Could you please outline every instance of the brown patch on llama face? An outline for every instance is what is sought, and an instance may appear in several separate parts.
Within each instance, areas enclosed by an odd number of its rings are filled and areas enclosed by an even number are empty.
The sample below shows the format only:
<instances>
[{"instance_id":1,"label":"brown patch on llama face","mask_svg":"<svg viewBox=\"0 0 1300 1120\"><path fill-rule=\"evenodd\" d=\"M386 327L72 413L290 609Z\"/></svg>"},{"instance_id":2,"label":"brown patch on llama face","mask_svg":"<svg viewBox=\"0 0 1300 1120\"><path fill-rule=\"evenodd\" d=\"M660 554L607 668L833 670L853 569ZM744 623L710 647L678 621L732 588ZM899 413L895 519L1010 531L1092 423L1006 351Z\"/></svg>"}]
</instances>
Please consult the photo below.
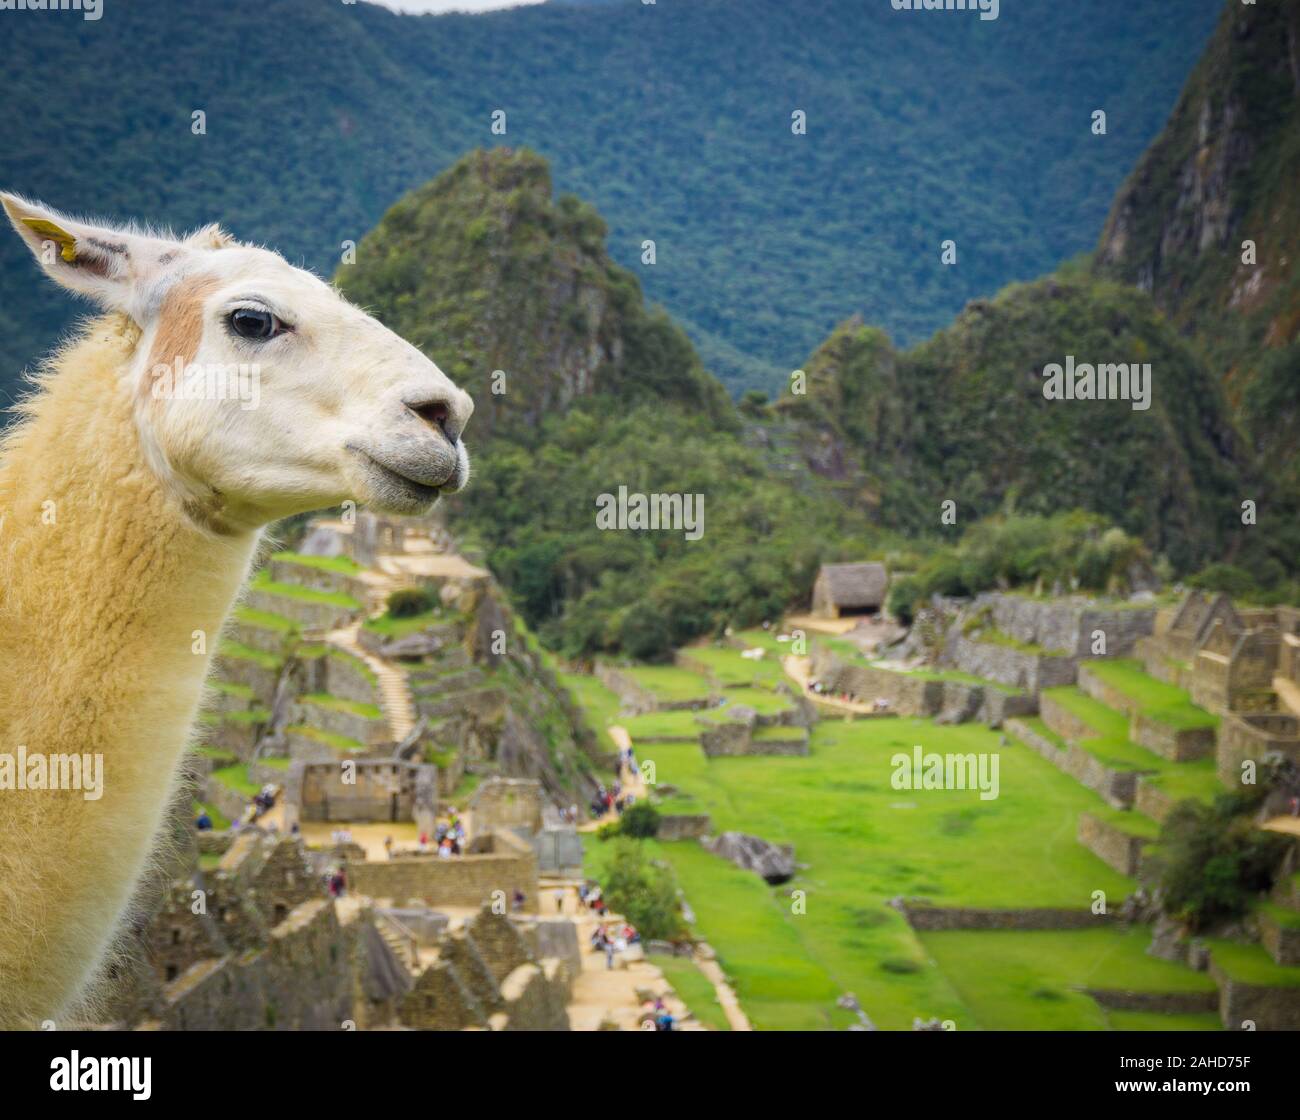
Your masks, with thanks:
<instances>
[{"instance_id":1,"label":"brown patch on llama face","mask_svg":"<svg viewBox=\"0 0 1300 1120\"><path fill-rule=\"evenodd\" d=\"M158 330L146 364L146 372L139 391L147 403L155 400L154 387L160 378L173 379L195 360L202 338L206 298L219 286L217 278L198 276L180 280L167 293L160 308Z\"/></svg>"}]
</instances>

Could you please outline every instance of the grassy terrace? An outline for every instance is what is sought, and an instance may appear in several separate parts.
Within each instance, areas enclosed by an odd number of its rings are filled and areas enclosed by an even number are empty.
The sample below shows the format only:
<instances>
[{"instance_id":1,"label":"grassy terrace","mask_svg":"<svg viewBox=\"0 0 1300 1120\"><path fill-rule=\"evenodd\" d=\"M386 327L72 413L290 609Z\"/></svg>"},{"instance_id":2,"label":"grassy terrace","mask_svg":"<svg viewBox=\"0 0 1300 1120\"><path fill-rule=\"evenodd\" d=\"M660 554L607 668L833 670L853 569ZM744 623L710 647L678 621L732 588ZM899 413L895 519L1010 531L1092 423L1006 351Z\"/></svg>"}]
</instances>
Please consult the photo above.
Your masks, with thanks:
<instances>
[{"instance_id":1,"label":"grassy terrace","mask_svg":"<svg viewBox=\"0 0 1300 1120\"><path fill-rule=\"evenodd\" d=\"M377 685L377 678L370 666L360 658L339 649L329 648L326 656L339 662L348 664L373 685Z\"/></svg>"},{"instance_id":2,"label":"grassy terrace","mask_svg":"<svg viewBox=\"0 0 1300 1120\"><path fill-rule=\"evenodd\" d=\"M556 674L562 685L567 688L575 703L581 710L588 728L592 731L603 750L610 753L616 753L617 747L607 731L611 723L618 723L619 703L618 697L594 676L560 671Z\"/></svg>"},{"instance_id":3,"label":"grassy terrace","mask_svg":"<svg viewBox=\"0 0 1300 1120\"><path fill-rule=\"evenodd\" d=\"M705 759L694 744L644 745L638 756L656 763L656 779L682 791L664 802L665 812L709 812L717 830L740 829L776 842L793 842L798 860L809 865L790 883L776 889L689 843L654 844L655 851L671 861L697 917L697 929L717 949L750 1017L762 1028L846 1026L853 1019L833 1006L841 992L852 989L879 1026L906 1029L916 1014L953 1018L963 1028L995 1025L983 1008L967 1004L945 971L886 900L900 894L950 906L1085 908L1094 889L1122 899L1133 885L1075 842L1079 812L1103 810L1102 800L1020 744L1000 748L997 734L979 725L938 726L917 718L885 721L823 722L813 730L809 757ZM890 757L919 743L927 752L996 753L1000 761L1000 797L981 802L976 791L907 791L892 788ZM1001 1015L1027 1026L1039 1021L1041 1000L1020 989L1010 970L1016 952L996 959L990 983L1011 994ZM792 913L790 891L807 891L807 914ZM1106 1026L1089 1000L1090 1016L1074 1018L1075 1026ZM1120 948L1136 969L1152 958ZM1144 983L1159 991L1161 968ZM598 866L602 845L592 844L590 857Z\"/></svg>"},{"instance_id":4,"label":"grassy terrace","mask_svg":"<svg viewBox=\"0 0 1300 1120\"><path fill-rule=\"evenodd\" d=\"M240 763L212 771L213 777L239 794L250 798L256 795L262 787L249 779L247 765Z\"/></svg>"},{"instance_id":5,"label":"grassy terrace","mask_svg":"<svg viewBox=\"0 0 1300 1120\"><path fill-rule=\"evenodd\" d=\"M276 631L287 636L295 634L299 631L299 625L292 620L277 614L244 606L238 606L233 613L235 621L249 626Z\"/></svg>"},{"instance_id":6,"label":"grassy terrace","mask_svg":"<svg viewBox=\"0 0 1300 1120\"><path fill-rule=\"evenodd\" d=\"M249 583L250 589L302 602L335 606L348 611L360 611L363 605L350 595L342 593L314 589L295 584L282 583L272 580L267 569L262 569Z\"/></svg>"},{"instance_id":7,"label":"grassy terrace","mask_svg":"<svg viewBox=\"0 0 1300 1120\"><path fill-rule=\"evenodd\" d=\"M1022 641L990 625L986 625L981 628L966 635L971 640L1005 647L1036 656L1061 657L1068 656L1068 651L1045 648L1036 644Z\"/></svg>"},{"instance_id":8,"label":"grassy terrace","mask_svg":"<svg viewBox=\"0 0 1300 1120\"><path fill-rule=\"evenodd\" d=\"M1277 987L1300 987L1300 967L1290 967L1277 965L1264 949L1256 944L1247 945L1210 938L1207 942L1210 949L1212 960L1230 977L1239 982L1250 985Z\"/></svg>"},{"instance_id":9,"label":"grassy terrace","mask_svg":"<svg viewBox=\"0 0 1300 1120\"><path fill-rule=\"evenodd\" d=\"M287 727L285 732L298 735L329 746L337 750L345 752L360 751L365 749L365 745L349 737L333 733L304 724L295 724Z\"/></svg>"},{"instance_id":10,"label":"grassy terrace","mask_svg":"<svg viewBox=\"0 0 1300 1120\"><path fill-rule=\"evenodd\" d=\"M719 710L724 711L738 705L750 707L760 715L773 715L792 710L793 706L789 697L785 694L762 688L735 688L727 691L724 698L727 704Z\"/></svg>"},{"instance_id":11,"label":"grassy terrace","mask_svg":"<svg viewBox=\"0 0 1300 1120\"><path fill-rule=\"evenodd\" d=\"M351 701L325 693L313 693L303 695L300 699L303 703L307 703L331 710L348 713L365 718L378 720L382 718L382 710L375 704Z\"/></svg>"},{"instance_id":12,"label":"grassy terrace","mask_svg":"<svg viewBox=\"0 0 1300 1120\"><path fill-rule=\"evenodd\" d=\"M215 806L195 800L192 804L192 814L195 819L205 811L213 823L214 830L225 830L229 828L231 822Z\"/></svg>"},{"instance_id":13,"label":"grassy terrace","mask_svg":"<svg viewBox=\"0 0 1300 1120\"><path fill-rule=\"evenodd\" d=\"M980 1028L993 1030L1222 1029L1213 1014L1182 1016L1146 1015L1139 1020L1104 1010L1080 989L1084 988L1169 993L1215 991L1210 976L1146 955L1150 931L1137 928L1126 931L1103 929L1072 931L947 931L922 934L921 939L927 951L952 982Z\"/></svg>"},{"instance_id":14,"label":"grassy terrace","mask_svg":"<svg viewBox=\"0 0 1300 1120\"><path fill-rule=\"evenodd\" d=\"M709 681L699 674L676 666L639 666L625 667L619 666L618 671L624 674L665 703L676 703L708 699L714 690Z\"/></svg>"},{"instance_id":15,"label":"grassy terrace","mask_svg":"<svg viewBox=\"0 0 1300 1120\"><path fill-rule=\"evenodd\" d=\"M1086 695L1074 686L1044 690L1044 695L1057 702L1097 732L1097 736L1078 740L1079 747L1114 769L1151 772L1150 781L1172 796L1209 800L1220 789L1212 758L1189 762L1173 763L1128 740L1129 717Z\"/></svg>"},{"instance_id":16,"label":"grassy terrace","mask_svg":"<svg viewBox=\"0 0 1300 1120\"><path fill-rule=\"evenodd\" d=\"M349 576L359 574L363 567L347 556L326 557L308 556L290 551L282 551L273 554L270 559L323 571Z\"/></svg>"},{"instance_id":17,"label":"grassy terrace","mask_svg":"<svg viewBox=\"0 0 1300 1120\"><path fill-rule=\"evenodd\" d=\"M1148 675L1140 662L1133 660L1099 660L1086 662L1087 668L1099 679L1137 703L1143 714L1165 725L1181 730L1218 726L1218 718L1193 704L1185 691Z\"/></svg>"},{"instance_id":18,"label":"grassy terrace","mask_svg":"<svg viewBox=\"0 0 1300 1120\"><path fill-rule=\"evenodd\" d=\"M722 688L729 689L739 686L772 685L781 681L785 676L776 651L767 654L761 661L743 657L741 649L719 646L696 646L682 650L683 655L703 666Z\"/></svg>"},{"instance_id":19,"label":"grassy terrace","mask_svg":"<svg viewBox=\"0 0 1300 1120\"><path fill-rule=\"evenodd\" d=\"M698 739L701 729L695 711L672 711L651 713L625 718L620 721L636 743L655 738L674 737L694 740Z\"/></svg>"},{"instance_id":20,"label":"grassy terrace","mask_svg":"<svg viewBox=\"0 0 1300 1120\"><path fill-rule=\"evenodd\" d=\"M815 640L845 660L867 665L873 668L919 679L957 683L992 688L1009 695L1023 695L1024 690L957 670L944 668L923 668L904 670L867 658L856 645L846 639L818 636Z\"/></svg>"},{"instance_id":21,"label":"grassy terrace","mask_svg":"<svg viewBox=\"0 0 1300 1120\"><path fill-rule=\"evenodd\" d=\"M399 638L418 632L431 625L448 621L454 616L440 606L413 616L396 618L387 614L378 618L366 620L363 625L366 630L387 638Z\"/></svg>"},{"instance_id":22,"label":"grassy terrace","mask_svg":"<svg viewBox=\"0 0 1300 1120\"><path fill-rule=\"evenodd\" d=\"M268 670L275 671L282 667L284 663L283 657L260 650L231 639L222 639L219 648L219 655L225 658L251 661Z\"/></svg>"}]
</instances>

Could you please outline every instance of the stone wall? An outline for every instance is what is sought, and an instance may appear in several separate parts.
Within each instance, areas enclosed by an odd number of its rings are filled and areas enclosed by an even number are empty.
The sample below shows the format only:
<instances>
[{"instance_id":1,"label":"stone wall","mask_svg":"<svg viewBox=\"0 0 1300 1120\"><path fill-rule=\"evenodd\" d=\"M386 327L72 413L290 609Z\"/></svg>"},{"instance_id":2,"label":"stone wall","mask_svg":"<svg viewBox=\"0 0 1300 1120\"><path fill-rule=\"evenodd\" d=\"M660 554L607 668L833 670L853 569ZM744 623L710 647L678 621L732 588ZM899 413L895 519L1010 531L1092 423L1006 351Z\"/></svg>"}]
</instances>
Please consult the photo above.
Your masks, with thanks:
<instances>
[{"instance_id":1,"label":"stone wall","mask_svg":"<svg viewBox=\"0 0 1300 1120\"><path fill-rule=\"evenodd\" d=\"M1067 930L1093 928L1114 922L1116 918L1110 914L1095 915L1088 909L1042 908L1009 909L938 907L910 901L896 901L895 905L914 929L920 932L952 930Z\"/></svg>"},{"instance_id":2,"label":"stone wall","mask_svg":"<svg viewBox=\"0 0 1300 1120\"><path fill-rule=\"evenodd\" d=\"M1133 878L1140 878L1142 852L1148 840L1131 834L1087 811L1080 813L1077 840L1120 874Z\"/></svg>"},{"instance_id":3,"label":"stone wall","mask_svg":"<svg viewBox=\"0 0 1300 1120\"><path fill-rule=\"evenodd\" d=\"M662 841L669 841L699 839L712 833L713 829L711 818L708 814L666 814L660 816L657 838Z\"/></svg>"},{"instance_id":4,"label":"stone wall","mask_svg":"<svg viewBox=\"0 0 1300 1120\"><path fill-rule=\"evenodd\" d=\"M1064 750L1015 719L1005 725L1008 730L1055 766L1095 792L1115 808L1128 809L1134 805L1140 772L1113 769L1107 766L1076 743L1068 742ZM1051 729L1068 740L1072 737L1055 727L1044 708L1043 718Z\"/></svg>"},{"instance_id":5,"label":"stone wall","mask_svg":"<svg viewBox=\"0 0 1300 1120\"><path fill-rule=\"evenodd\" d=\"M368 746L374 746L389 740L389 729L387 721L381 717L375 717L305 698L295 700L291 723L308 725L329 733L346 737Z\"/></svg>"},{"instance_id":6,"label":"stone wall","mask_svg":"<svg viewBox=\"0 0 1300 1120\"><path fill-rule=\"evenodd\" d=\"M1162 992L1085 988L1084 992L1107 1010L1144 1012L1162 1014L1185 1014L1212 1013L1218 1010L1219 994L1215 991Z\"/></svg>"},{"instance_id":7,"label":"stone wall","mask_svg":"<svg viewBox=\"0 0 1300 1120\"><path fill-rule=\"evenodd\" d=\"M508 904L517 888L525 894L524 912L536 913L538 909L537 861L532 848L506 833L493 833L493 851L448 858L430 856L349 864L348 875L353 890L371 897L392 899L396 904L418 899L433 907L440 905L478 907L500 890Z\"/></svg>"},{"instance_id":8,"label":"stone wall","mask_svg":"<svg viewBox=\"0 0 1300 1120\"><path fill-rule=\"evenodd\" d=\"M1266 755L1275 752L1288 759L1300 763L1300 720L1284 713L1226 713L1220 724L1216 757L1216 771L1220 781L1229 788L1239 788L1242 776L1241 763L1249 759L1261 765Z\"/></svg>"},{"instance_id":9,"label":"stone wall","mask_svg":"<svg viewBox=\"0 0 1300 1120\"><path fill-rule=\"evenodd\" d=\"M1259 924L1260 942L1276 963L1283 966L1300 966L1300 928L1282 924L1279 920L1266 911L1260 913ZM1300 992L1296 993L1296 1000L1300 1003Z\"/></svg>"},{"instance_id":10,"label":"stone wall","mask_svg":"<svg viewBox=\"0 0 1300 1120\"><path fill-rule=\"evenodd\" d=\"M1178 802L1165 792L1149 778L1144 776L1138 778L1133 805L1134 810L1158 822L1163 822Z\"/></svg>"},{"instance_id":11,"label":"stone wall","mask_svg":"<svg viewBox=\"0 0 1300 1120\"><path fill-rule=\"evenodd\" d=\"M275 582L295 585L319 591L348 595L360 602L365 602L370 592L370 586L356 575L283 560L272 559L269 564L271 579Z\"/></svg>"},{"instance_id":12,"label":"stone wall","mask_svg":"<svg viewBox=\"0 0 1300 1120\"><path fill-rule=\"evenodd\" d=\"M1191 761L1211 756L1216 750L1216 730L1213 726L1178 729L1142 714L1137 714L1131 719L1129 738L1139 745L1168 760L1176 762Z\"/></svg>"},{"instance_id":13,"label":"stone wall","mask_svg":"<svg viewBox=\"0 0 1300 1120\"><path fill-rule=\"evenodd\" d=\"M379 699L377 684L368 666L358 658L341 650L331 649L324 659L325 671L325 682L322 690L335 697L352 702L378 705Z\"/></svg>"},{"instance_id":14,"label":"stone wall","mask_svg":"<svg viewBox=\"0 0 1300 1120\"><path fill-rule=\"evenodd\" d=\"M1076 657L1092 657L1093 633L1100 630L1105 635L1107 656L1120 656L1130 653L1139 639L1154 632L1155 608L1135 607L1107 608L1085 598L1059 598L1040 600L1012 594L989 593L976 597L975 607L988 606L995 626L1003 632L1023 642Z\"/></svg>"},{"instance_id":15,"label":"stone wall","mask_svg":"<svg viewBox=\"0 0 1300 1120\"><path fill-rule=\"evenodd\" d=\"M531 833L542 828L542 814L543 796L540 782L532 779L511 779L494 776L482 782L471 796L468 807L472 811L475 830L511 829L522 828Z\"/></svg>"},{"instance_id":16,"label":"stone wall","mask_svg":"<svg viewBox=\"0 0 1300 1120\"><path fill-rule=\"evenodd\" d=\"M847 693L860 702L868 704L877 699L887 699L891 713L906 716L929 716L939 713L943 703L943 682L867 665L844 661L834 651L820 643L813 642L810 671L811 679L819 682L831 693Z\"/></svg>"},{"instance_id":17,"label":"stone wall","mask_svg":"<svg viewBox=\"0 0 1300 1120\"><path fill-rule=\"evenodd\" d=\"M1295 987L1271 987L1251 985L1230 978L1216 963L1211 952L1210 972L1219 988L1219 1013L1223 1025L1230 1030L1252 1029L1242 1026L1247 1022L1253 1023L1253 1030L1300 1030L1300 990Z\"/></svg>"},{"instance_id":18,"label":"stone wall","mask_svg":"<svg viewBox=\"0 0 1300 1120\"><path fill-rule=\"evenodd\" d=\"M1077 662L1074 657L1039 654L1009 646L967 638L954 628L946 641L941 662L965 673L1031 692L1074 683Z\"/></svg>"}]
</instances>

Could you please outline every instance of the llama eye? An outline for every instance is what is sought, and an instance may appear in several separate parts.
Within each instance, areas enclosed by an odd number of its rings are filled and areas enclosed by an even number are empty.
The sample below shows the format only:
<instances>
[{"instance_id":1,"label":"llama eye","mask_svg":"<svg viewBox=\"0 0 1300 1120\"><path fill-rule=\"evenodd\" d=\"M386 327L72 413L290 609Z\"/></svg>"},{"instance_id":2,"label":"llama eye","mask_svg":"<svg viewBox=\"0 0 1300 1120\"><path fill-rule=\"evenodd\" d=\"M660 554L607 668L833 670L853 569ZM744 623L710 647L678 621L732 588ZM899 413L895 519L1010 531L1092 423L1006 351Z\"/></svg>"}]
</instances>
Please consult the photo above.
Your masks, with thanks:
<instances>
[{"instance_id":1,"label":"llama eye","mask_svg":"<svg viewBox=\"0 0 1300 1120\"><path fill-rule=\"evenodd\" d=\"M240 308L232 312L229 317L229 324L234 333L244 338L256 341L265 341L281 333L284 327L273 314L264 310L248 308Z\"/></svg>"}]
</instances>

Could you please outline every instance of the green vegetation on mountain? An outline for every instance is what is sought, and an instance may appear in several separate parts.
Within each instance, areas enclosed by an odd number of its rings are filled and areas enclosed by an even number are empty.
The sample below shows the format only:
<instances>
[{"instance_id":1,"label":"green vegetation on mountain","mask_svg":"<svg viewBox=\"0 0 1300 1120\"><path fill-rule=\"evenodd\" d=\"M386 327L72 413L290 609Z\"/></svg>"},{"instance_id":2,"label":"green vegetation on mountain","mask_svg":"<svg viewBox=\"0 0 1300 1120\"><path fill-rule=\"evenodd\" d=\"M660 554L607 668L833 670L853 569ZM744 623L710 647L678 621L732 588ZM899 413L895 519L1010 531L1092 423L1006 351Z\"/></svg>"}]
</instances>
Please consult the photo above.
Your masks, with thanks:
<instances>
[{"instance_id":1,"label":"green vegetation on mountain","mask_svg":"<svg viewBox=\"0 0 1300 1120\"><path fill-rule=\"evenodd\" d=\"M213 220L327 274L393 202L480 145L529 146L549 158L559 187L592 201L609 220L613 257L636 270L651 297L666 306L731 390L774 386L838 321L858 310L907 341L928 335L971 298L1044 271L1092 243L1120 179L1162 123L1211 28L1220 0L1092 0L1087 4L1020 4L991 23L956 13L905 13L862 0L664 0L575 8L546 4L479 15L399 16L376 4L313 0L134 0L108 4L99 22L70 11L5 19L5 75L21 109L0 118L0 185L68 209L190 228ZM43 281L14 238L0 239L0 400L74 316L76 305ZM1102 104L1111 116L1108 136L1092 136L1089 115ZM939 242L958 240L960 265L939 264ZM792 132L793 111L807 112L807 134ZM495 110L506 113L504 136L490 132ZM656 263L640 263L646 239L656 243ZM192 113L202 110L206 131L195 134Z\"/></svg>"},{"instance_id":2,"label":"green vegetation on mountain","mask_svg":"<svg viewBox=\"0 0 1300 1120\"><path fill-rule=\"evenodd\" d=\"M1057 276L1008 288L992 300L975 301L948 327L912 350L898 352L880 330L852 321L841 326L806 363L807 393L782 396L775 408L781 416L807 423L813 430L811 466L855 481L853 488L883 524L915 533L937 532L945 500L955 503L956 528L997 512L1040 514L1076 508L1099 512L1184 571L1218 556L1230 534L1241 527L1238 503L1243 496L1242 472L1221 390L1197 357L1141 292L1113 283L1090 279L1069 268ZM1128 400L1051 400L1044 398L1044 367L1073 356L1078 363L1151 363L1150 408L1136 411ZM836 471L825 466L825 444L836 448Z\"/></svg>"},{"instance_id":3,"label":"green vegetation on mountain","mask_svg":"<svg viewBox=\"0 0 1300 1120\"><path fill-rule=\"evenodd\" d=\"M805 599L820 562L876 556L915 576L899 585L912 599L1025 583L1121 591L1154 553L1185 569L1214 555L1229 518L1238 468L1207 433L1224 424L1214 384L1140 294L1098 281L1043 281L970 309L954 328L911 352L897 355L880 332L851 324L837 332L808 364L808 394L736 409L700 363L688 339L664 314L645 308L636 278L608 259L600 217L576 198L553 198L546 162L530 151L476 152L393 207L337 276L343 291L430 353L478 402L468 437L477 466L473 488L450 501L458 530L474 540L543 644L577 658L613 651L650 660L727 625L752 626ZM1035 365L1105 344L1154 363L1152 410L1134 413L1125 402L1044 402ZM702 501L702 537L688 540L687 530L609 529L597 524L597 502L622 488L633 494L674 494ZM959 503L956 527L941 524L940 503L950 497Z\"/></svg>"},{"instance_id":4,"label":"green vegetation on mountain","mask_svg":"<svg viewBox=\"0 0 1300 1120\"><path fill-rule=\"evenodd\" d=\"M1165 129L1140 160L1116 198L1096 253L1097 272L1143 287L1204 356L1213 375L1221 381L1259 467L1260 489L1247 496L1261 499L1259 522L1294 556L1300 549L1296 512L1300 507L1300 234L1300 84L1296 68L1296 43L1300 35L1300 0L1262 0L1257 5L1228 4Z\"/></svg>"}]
</instances>

